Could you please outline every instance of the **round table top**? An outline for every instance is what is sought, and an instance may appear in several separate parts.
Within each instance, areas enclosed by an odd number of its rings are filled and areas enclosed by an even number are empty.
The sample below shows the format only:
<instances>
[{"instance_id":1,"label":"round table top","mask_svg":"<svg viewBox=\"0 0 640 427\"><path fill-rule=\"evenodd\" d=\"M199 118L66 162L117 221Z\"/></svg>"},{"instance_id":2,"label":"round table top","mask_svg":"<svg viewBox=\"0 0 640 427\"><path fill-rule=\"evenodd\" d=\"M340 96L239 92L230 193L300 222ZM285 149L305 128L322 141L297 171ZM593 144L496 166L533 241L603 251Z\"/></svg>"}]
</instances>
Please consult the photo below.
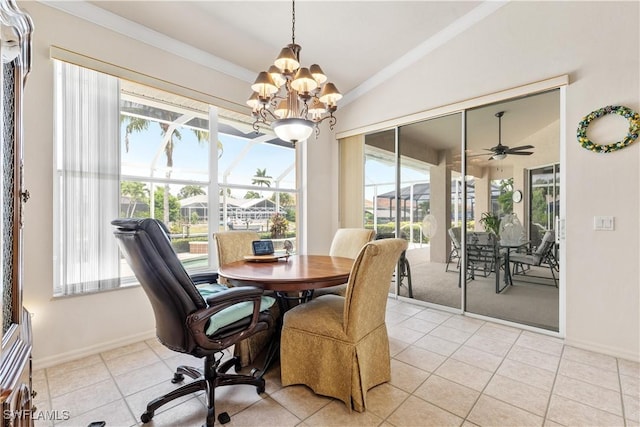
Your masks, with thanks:
<instances>
[{"instance_id":1,"label":"round table top","mask_svg":"<svg viewBox=\"0 0 640 427\"><path fill-rule=\"evenodd\" d=\"M220 266L219 275L225 278L233 285L251 285L260 287L266 290L281 291L285 292L315 289L347 283L354 260L349 258L327 256L323 255L293 255L286 259L282 259L272 262L254 262L242 260Z\"/></svg>"}]
</instances>

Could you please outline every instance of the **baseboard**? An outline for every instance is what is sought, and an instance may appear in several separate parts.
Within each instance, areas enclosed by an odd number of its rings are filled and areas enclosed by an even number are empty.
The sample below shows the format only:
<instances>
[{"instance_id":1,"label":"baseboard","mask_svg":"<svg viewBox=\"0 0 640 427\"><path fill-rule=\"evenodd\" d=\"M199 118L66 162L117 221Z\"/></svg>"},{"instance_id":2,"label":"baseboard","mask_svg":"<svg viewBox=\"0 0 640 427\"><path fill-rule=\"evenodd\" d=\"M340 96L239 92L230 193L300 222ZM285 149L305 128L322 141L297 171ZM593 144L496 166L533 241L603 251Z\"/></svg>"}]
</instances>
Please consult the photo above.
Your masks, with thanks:
<instances>
[{"instance_id":1,"label":"baseboard","mask_svg":"<svg viewBox=\"0 0 640 427\"><path fill-rule=\"evenodd\" d=\"M636 353L620 348L597 344L589 341L567 339L564 340L566 345L607 355L640 363L640 355Z\"/></svg>"},{"instance_id":2,"label":"baseboard","mask_svg":"<svg viewBox=\"0 0 640 427\"><path fill-rule=\"evenodd\" d=\"M33 359L33 370L46 368L60 364L96 354L134 343L150 339L155 337L155 329L150 331L133 335L102 343L47 357Z\"/></svg>"}]
</instances>

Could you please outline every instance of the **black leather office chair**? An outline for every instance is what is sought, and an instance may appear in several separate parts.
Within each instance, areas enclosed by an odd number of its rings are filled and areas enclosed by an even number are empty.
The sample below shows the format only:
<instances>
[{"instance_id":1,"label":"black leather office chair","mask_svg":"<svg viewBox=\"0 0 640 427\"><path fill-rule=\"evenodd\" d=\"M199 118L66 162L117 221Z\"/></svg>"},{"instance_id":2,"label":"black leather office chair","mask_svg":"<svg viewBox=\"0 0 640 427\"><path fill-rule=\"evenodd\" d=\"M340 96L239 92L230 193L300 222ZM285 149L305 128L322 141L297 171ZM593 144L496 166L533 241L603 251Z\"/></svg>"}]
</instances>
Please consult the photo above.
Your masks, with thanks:
<instances>
[{"instance_id":1,"label":"black leather office chair","mask_svg":"<svg viewBox=\"0 0 640 427\"><path fill-rule=\"evenodd\" d=\"M172 350L204 359L204 370L183 366L178 367L172 381L176 383L182 381L186 375L196 380L148 403L146 411L140 416L143 423L149 422L158 408L176 398L202 390L206 392L208 409L206 423L208 427L213 426L215 418L214 393L217 386L237 384L255 385L259 394L265 391L265 380L255 370L252 375L230 374L225 373L233 366L238 372L240 364L236 357L221 363L221 352L228 347L260 331L267 329L274 322L268 310L264 309L265 304L273 303L272 298L262 296L262 289L253 287L224 288L217 285L218 292L204 299L196 284L215 283L218 274L188 275L184 269L171 245L164 225L155 219L118 219L111 222L116 228L114 233L123 254L150 300L154 312L157 336L161 343ZM220 319L220 311L243 302L248 315L227 325ZM219 420L223 423L229 420L225 412ZM219 324L219 329L212 332L211 324Z\"/></svg>"}]
</instances>

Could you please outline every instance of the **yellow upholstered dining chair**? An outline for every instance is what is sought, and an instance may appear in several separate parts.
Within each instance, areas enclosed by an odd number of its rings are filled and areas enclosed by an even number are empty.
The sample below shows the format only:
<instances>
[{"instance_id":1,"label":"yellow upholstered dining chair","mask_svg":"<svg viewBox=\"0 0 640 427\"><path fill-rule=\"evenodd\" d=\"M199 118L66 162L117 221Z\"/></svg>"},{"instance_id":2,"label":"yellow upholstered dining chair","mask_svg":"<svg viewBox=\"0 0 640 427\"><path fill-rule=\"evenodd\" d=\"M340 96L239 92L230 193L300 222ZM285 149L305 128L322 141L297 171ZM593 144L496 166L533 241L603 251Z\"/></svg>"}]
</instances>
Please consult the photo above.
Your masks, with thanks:
<instances>
[{"instance_id":1,"label":"yellow upholstered dining chair","mask_svg":"<svg viewBox=\"0 0 640 427\"><path fill-rule=\"evenodd\" d=\"M330 256L337 256L355 259L364 245L374 239L375 233L374 229L354 228L339 228L336 232L333 238L329 253Z\"/></svg>"},{"instance_id":2,"label":"yellow upholstered dining chair","mask_svg":"<svg viewBox=\"0 0 640 427\"><path fill-rule=\"evenodd\" d=\"M357 228L340 228L335 232L329 252L329 256L335 256L355 259L364 245L372 240L375 236L375 230L371 229ZM346 284L315 290L314 295L319 296L329 294L334 294L344 296L346 291Z\"/></svg>"},{"instance_id":3,"label":"yellow upholstered dining chair","mask_svg":"<svg viewBox=\"0 0 640 427\"><path fill-rule=\"evenodd\" d=\"M307 303L299 305L285 313L281 338L281 381L283 385L303 384L311 388L315 393L333 397L343 401L350 408L362 413L366 408L366 393L370 388L390 380L390 361L389 344L385 320L386 306L391 278L401 253L407 249L407 240L394 238L369 242L361 250L352 267L345 297L331 294L318 297Z\"/></svg>"},{"instance_id":4,"label":"yellow upholstered dining chair","mask_svg":"<svg viewBox=\"0 0 640 427\"><path fill-rule=\"evenodd\" d=\"M252 254L252 242L261 239L257 232L253 231L227 231L214 233L214 240L216 244L218 265L219 266L233 262L243 260L244 256Z\"/></svg>"},{"instance_id":5,"label":"yellow upholstered dining chair","mask_svg":"<svg viewBox=\"0 0 640 427\"><path fill-rule=\"evenodd\" d=\"M256 240L260 240L258 233L253 231L228 231L214 233L214 240L216 244L217 256L219 266L233 262L243 260L245 255L252 255L252 242ZM276 328L275 324L268 330L257 333L249 338L238 343L234 347L234 355L240 360L241 366L245 367L254 362L257 357L270 341ZM272 317L276 320L280 315L280 310L278 304L274 304L270 309ZM223 284L228 284L225 278L219 278L218 281Z\"/></svg>"}]
</instances>

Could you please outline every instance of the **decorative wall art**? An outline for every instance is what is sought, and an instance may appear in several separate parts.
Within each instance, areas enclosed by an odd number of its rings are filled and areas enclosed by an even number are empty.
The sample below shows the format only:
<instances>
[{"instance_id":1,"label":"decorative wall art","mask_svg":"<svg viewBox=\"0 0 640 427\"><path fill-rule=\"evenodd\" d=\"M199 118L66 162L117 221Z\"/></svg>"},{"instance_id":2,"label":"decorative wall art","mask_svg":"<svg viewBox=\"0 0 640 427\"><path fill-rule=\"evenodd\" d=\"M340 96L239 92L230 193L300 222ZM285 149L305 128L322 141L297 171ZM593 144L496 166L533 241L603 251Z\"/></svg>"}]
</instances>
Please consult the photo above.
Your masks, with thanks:
<instances>
[{"instance_id":1,"label":"decorative wall art","mask_svg":"<svg viewBox=\"0 0 640 427\"><path fill-rule=\"evenodd\" d=\"M582 119L579 123L577 130L577 137L578 141L583 148L598 153L607 153L619 150L633 143L638 138L640 131L640 115L628 107L620 106L606 106L606 107L593 111ZM622 140L609 144L598 144L588 139L587 134L588 127L592 121L607 114L617 114L626 118L629 122L629 128L627 134Z\"/></svg>"}]
</instances>

